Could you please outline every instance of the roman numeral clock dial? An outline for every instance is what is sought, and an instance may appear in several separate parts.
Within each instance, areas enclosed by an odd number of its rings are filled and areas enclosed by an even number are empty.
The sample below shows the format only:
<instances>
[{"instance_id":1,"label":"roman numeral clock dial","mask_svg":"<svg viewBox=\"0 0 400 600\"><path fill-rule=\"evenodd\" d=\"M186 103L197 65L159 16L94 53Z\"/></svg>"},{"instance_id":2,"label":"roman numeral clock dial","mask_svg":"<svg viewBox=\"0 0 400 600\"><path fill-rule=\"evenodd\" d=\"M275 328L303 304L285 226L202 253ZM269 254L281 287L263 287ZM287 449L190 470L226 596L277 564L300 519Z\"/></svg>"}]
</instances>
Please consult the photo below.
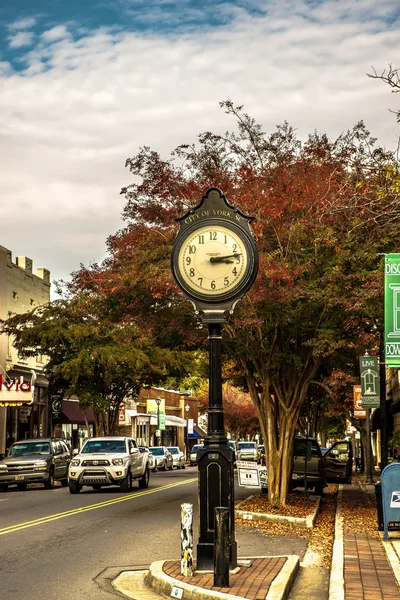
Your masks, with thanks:
<instances>
[{"instance_id":1,"label":"roman numeral clock dial","mask_svg":"<svg viewBox=\"0 0 400 600\"><path fill-rule=\"evenodd\" d=\"M225 294L235 289L242 280L246 272L246 266L248 262L248 255L246 246L238 234L225 227L217 226L206 226L198 229L189 235L181 247L178 256L180 275L185 286L192 292L197 292L202 296L206 295L212 297Z\"/></svg>"}]
</instances>

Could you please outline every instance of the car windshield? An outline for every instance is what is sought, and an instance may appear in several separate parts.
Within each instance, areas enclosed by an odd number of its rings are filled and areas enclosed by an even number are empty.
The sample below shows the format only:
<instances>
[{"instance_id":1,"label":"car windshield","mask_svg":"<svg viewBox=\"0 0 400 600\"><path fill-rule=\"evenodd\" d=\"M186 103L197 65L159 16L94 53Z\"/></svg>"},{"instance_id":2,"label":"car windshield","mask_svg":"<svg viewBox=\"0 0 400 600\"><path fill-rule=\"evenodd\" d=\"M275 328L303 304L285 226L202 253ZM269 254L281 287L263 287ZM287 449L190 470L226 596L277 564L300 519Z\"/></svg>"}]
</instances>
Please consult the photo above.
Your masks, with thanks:
<instances>
[{"instance_id":1,"label":"car windshield","mask_svg":"<svg viewBox=\"0 0 400 600\"><path fill-rule=\"evenodd\" d=\"M164 451L163 448L159 447L152 447L151 449L150 447L150 451L153 455L157 456L164 455Z\"/></svg>"},{"instance_id":2,"label":"car windshield","mask_svg":"<svg viewBox=\"0 0 400 600\"><path fill-rule=\"evenodd\" d=\"M299 440L295 440L294 455L300 457L306 457L307 443L309 448L310 448L310 452L309 456L314 457L320 457L320 450L316 442L312 440L301 439Z\"/></svg>"},{"instance_id":3,"label":"car windshield","mask_svg":"<svg viewBox=\"0 0 400 600\"><path fill-rule=\"evenodd\" d=\"M199 445L195 445L195 447L194 445L191 451L191 453L195 453L201 448L203 447Z\"/></svg>"},{"instance_id":4,"label":"car windshield","mask_svg":"<svg viewBox=\"0 0 400 600\"><path fill-rule=\"evenodd\" d=\"M170 447L169 450L170 453L173 454L179 454L180 452L179 448L177 447Z\"/></svg>"},{"instance_id":5,"label":"car windshield","mask_svg":"<svg viewBox=\"0 0 400 600\"><path fill-rule=\"evenodd\" d=\"M8 456L22 456L34 454L50 454L50 444L47 442L31 442L27 443L23 443L12 446L9 451Z\"/></svg>"},{"instance_id":6,"label":"car windshield","mask_svg":"<svg viewBox=\"0 0 400 600\"><path fill-rule=\"evenodd\" d=\"M256 448L256 444L253 442L239 442L239 444L238 444L240 449L254 449Z\"/></svg>"},{"instance_id":7,"label":"car windshield","mask_svg":"<svg viewBox=\"0 0 400 600\"><path fill-rule=\"evenodd\" d=\"M126 453L125 440L88 440L83 447L81 451L82 454L87 453Z\"/></svg>"}]
</instances>

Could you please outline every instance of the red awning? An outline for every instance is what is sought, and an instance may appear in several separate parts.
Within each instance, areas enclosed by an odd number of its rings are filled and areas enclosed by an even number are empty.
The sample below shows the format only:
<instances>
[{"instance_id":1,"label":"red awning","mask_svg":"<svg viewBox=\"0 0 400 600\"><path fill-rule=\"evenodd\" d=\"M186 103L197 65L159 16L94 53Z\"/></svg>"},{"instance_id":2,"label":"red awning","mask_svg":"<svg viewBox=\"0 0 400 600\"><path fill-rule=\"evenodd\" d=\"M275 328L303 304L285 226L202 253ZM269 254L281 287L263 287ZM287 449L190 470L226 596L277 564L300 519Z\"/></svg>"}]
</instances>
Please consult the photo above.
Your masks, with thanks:
<instances>
[{"instance_id":1,"label":"red awning","mask_svg":"<svg viewBox=\"0 0 400 600\"><path fill-rule=\"evenodd\" d=\"M95 422L93 410L90 408L83 410L79 407L79 402L72 400L68 400L62 399L62 419L72 424L80 424L84 425L85 421L84 414L86 414L87 420L89 424L94 424Z\"/></svg>"}]
</instances>

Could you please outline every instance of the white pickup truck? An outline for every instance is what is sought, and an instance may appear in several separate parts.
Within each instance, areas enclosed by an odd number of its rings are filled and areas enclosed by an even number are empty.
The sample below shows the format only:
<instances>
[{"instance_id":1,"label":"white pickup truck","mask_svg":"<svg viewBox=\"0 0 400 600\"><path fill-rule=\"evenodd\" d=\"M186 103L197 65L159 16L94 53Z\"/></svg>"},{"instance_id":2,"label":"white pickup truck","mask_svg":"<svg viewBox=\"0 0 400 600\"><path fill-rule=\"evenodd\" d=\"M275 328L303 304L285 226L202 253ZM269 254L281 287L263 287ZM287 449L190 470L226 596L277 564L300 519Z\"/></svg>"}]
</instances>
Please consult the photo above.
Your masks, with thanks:
<instances>
[{"instance_id":1,"label":"white pickup truck","mask_svg":"<svg viewBox=\"0 0 400 600\"><path fill-rule=\"evenodd\" d=\"M138 480L139 487L143 489L148 487L150 475L150 470L147 453L141 453L134 439L127 437L115 436L88 438L79 452L75 450L69 466L68 477L69 490L71 494L79 493L83 486L89 486L96 490L104 486L118 485L121 491L128 492L132 490L132 480Z\"/></svg>"}]
</instances>

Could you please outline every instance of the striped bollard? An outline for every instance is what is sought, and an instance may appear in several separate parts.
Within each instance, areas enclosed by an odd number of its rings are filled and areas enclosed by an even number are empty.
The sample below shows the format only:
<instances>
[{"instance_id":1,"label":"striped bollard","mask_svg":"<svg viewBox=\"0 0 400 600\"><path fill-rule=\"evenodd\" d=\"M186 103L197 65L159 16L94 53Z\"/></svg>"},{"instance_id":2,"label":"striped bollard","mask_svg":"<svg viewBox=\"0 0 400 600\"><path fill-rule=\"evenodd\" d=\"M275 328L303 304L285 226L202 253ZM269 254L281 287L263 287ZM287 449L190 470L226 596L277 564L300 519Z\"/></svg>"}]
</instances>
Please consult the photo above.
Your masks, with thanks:
<instances>
[{"instance_id":1,"label":"striped bollard","mask_svg":"<svg viewBox=\"0 0 400 600\"><path fill-rule=\"evenodd\" d=\"M181 575L187 577L193 577L193 504L186 503L181 505Z\"/></svg>"}]
</instances>

